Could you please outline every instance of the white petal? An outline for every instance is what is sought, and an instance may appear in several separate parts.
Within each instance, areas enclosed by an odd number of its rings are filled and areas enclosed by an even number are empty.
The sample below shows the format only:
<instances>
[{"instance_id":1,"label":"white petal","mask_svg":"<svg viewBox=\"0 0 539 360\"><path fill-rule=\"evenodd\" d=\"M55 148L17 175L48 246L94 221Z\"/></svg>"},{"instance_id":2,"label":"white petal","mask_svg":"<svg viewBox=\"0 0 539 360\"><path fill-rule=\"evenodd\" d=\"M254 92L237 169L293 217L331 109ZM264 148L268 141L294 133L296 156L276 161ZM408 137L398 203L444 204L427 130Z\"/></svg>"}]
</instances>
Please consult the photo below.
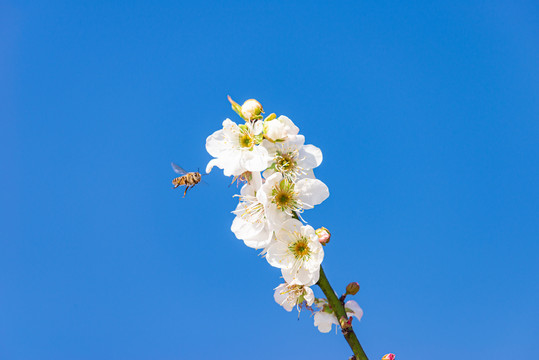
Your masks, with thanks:
<instances>
[{"instance_id":1,"label":"white petal","mask_svg":"<svg viewBox=\"0 0 539 360\"><path fill-rule=\"evenodd\" d=\"M284 124L285 126L286 131L288 135L297 135L299 132L299 128L286 116L283 115L279 116L277 120L278 120Z\"/></svg>"},{"instance_id":2,"label":"white petal","mask_svg":"<svg viewBox=\"0 0 539 360\"><path fill-rule=\"evenodd\" d=\"M288 284L284 283L285 284L281 284L275 289L274 298L277 303L282 306L289 312L293 309L294 305L294 299L289 299L290 295L291 295L289 291Z\"/></svg>"},{"instance_id":3,"label":"white petal","mask_svg":"<svg viewBox=\"0 0 539 360\"><path fill-rule=\"evenodd\" d=\"M305 293L303 295L304 299L306 302L308 306L311 306L313 304L314 300L315 299L313 290L308 286L305 286L304 289Z\"/></svg>"},{"instance_id":4,"label":"white petal","mask_svg":"<svg viewBox=\"0 0 539 360\"><path fill-rule=\"evenodd\" d=\"M262 185L262 180L261 175L259 171L255 171L251 173L252 177L250 182L249 183L255 191L255 193L259 190Z\"/></svg>"},{"instance_id":5,"label":"white petal","mask_svg":"<svg viewBox=\"0 0 539 360\"><path fill-rule=\"evenodd\" d=\"M224 140L225 138L223 130L218 130L211 135L207 137L206 142L206 149L211 156L215 157L219 157L220 153L226 149L228 148L225 144Z\"/></svg>"},{"instance_id":6,"label":"white petal","mask_svg":"<svg viewBox=\"0 0 539 360\"><path fill-rule=\"evenodd\" d=\"M265 227L265 229L255 236L255 237L243 239L244 242L246 246L256 249L262 249L268 247L271 243L273 236L273 232L268 230Z\"/></svg>"},{"instance_id":7,"label":"white petal","mask_svg":"<svg viewBox=\"0 0 539 360\"><path fill-rule=\"evenodd\" d=\"M267 149L261 146L255 146L252 150L242 151L241 161L241 166L248 171L262 171L266 169L268 165L269 156L268 155Z\"/></svg>"},{"instance_id":8,"label":"white petal","mask_svg":"<svg viewBox=\"0 0 539 360\"><path fill-rule=\"evenodd\" d=\"M363 315L363 311L359 305L354 300L350 300L345 303L345 308L347 308L347 316L354 316L360 321Z\"/></svg>"},{"instance_id":9,"label":"white petal","mask_svg":"<svg viewBox=\"0 0 539 360\"><path fill-rule=\"evenodd\" d=\"M305 141L305 137L302 135L289 135L287 139L288 140L284 142L279 144L279 145L281 149L290 151L293 150L300 150L303 146Z\"/></svg>"},{"instance_id":10,"label":"white petal","mask_svg":"<svg viewBox=\"0 0 539 360\"><path fill-rule=\"evenodd\" d=\"M315 285L319 278L319 267L318 271L310 272L304 267L300 266L297 270L293 268L282 268L281 271L284 278L286 282L309 286Z\"/></svg>"},{"instance_id":11,"label":"white petal","mask_svg":"<svg viewBox=\"0 0 539 360\"><path fill-rule=\"evenodd\" d=\"M321 150L317 147L313 145L305 145L301 148L299 158L302 159L301 166L306 169L312 169L317 167L322 163L323 157Z\"/></svg>"},{"instance_id":12,"label":"white petal","mask_svg":"<svg viewBox=\"0 0 539 360\"><path fill-rule=\"evenodd\" d=\"M241 155L241 151L236 149L232 149L222 153L223 154L219 159L219 164L223 171L225 176L237 176L241 174L246 171L241 165L240 162Z\"/></svg>"},{"instance_id":13,"label":"white petal","mask_svg":"<svg viewBox=\"0 0 539 360\"><path fill-rule=\"evenodd\" d=\"M319 204L329 197L329 190L327 186L321 181L317 179L302 179L297 182L295 186L295 190L299 193L298 197L306 206L303 208L307 209L311 208L315 205Z\"/></svg>"},{"instance_id":14,"label":"white petal","mask_svg":"<svg viewBox=\"0 0 539 360\"><path fill-rule=\"evenodd\" d=\"M282 225L280 229L277 231L276 235L279 240L280 241L288 244L296 240L292 235L293 232L301 233L301 229L303 225L299 220L292 218L288 218Z\"/></svg>"},{"instance_id":15,"label":"white petal","mask_svg":"<svg viewBox=\"0 0 539 360\"><path fill-rule=\"evenodd\" d=\"M231 230L236 236L237 238L242 240L246 239L250 239L255 237L259 235L264 229L264 222L256 222L252 223L244 220L241 216L236 216L232 223Z\"/></svg>"},{"instance_id":16,"label":"white petal","mask_svg":"<svg viewBox=\"0 0 539 360\"><path fill-rule=\"evenodd\" d=\"M288 268L292 267L294 260L293 256L289 253L287 245L279 241L276 241L270 245L267 251L266 258L269 264L275 267L280 268Z\"/></svg>"},{"instance_id":17,"label":"white petal","mask_svg":"<svg viewBox=\"0 0 539 360\"><path fill-rule=\"evenodd\" d=\"M219 168L223 168L220 165L219 159L213 159L209 161L206 168L206 173L210 173L213 167L216 166Z\"/></svg>"},{"instance_id":18,"label":"white petal","mask_svg":"<svg viewBox=\"0 0 539 360\"><path fill-rule=\"evenodd\" d=\"M327 333L331 331L332 325L333 324L339 325L338 324L336 317L332 314L321 311L315 313L314 318L314 325L317 326L319 331L323 333Z\"/></svg>"}]
</instances>

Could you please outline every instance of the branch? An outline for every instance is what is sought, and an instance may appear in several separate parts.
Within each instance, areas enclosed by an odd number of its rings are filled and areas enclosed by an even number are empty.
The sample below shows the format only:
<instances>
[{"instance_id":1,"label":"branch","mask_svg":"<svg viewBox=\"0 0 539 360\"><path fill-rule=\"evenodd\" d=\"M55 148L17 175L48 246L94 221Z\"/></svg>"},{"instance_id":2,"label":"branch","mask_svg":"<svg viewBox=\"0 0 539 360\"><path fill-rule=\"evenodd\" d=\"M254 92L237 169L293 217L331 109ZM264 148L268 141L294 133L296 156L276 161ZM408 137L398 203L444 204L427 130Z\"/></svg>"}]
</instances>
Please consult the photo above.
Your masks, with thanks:
<instances>
[{"instance_id":1,"label":"branch","mask_svg":"<svg viewBox=\"0 0 539 360\"><path fill-rule=\"evenodd\" d=\"M344 306L335 293L330 284L321 265L320 270L320 277L317 284L325 295L339 322L344 316L344 320L348 320ZM364 351L351 326L341 331L353 352L355 360L368 360L368 359Z\"/></svg>"}]
</instances>

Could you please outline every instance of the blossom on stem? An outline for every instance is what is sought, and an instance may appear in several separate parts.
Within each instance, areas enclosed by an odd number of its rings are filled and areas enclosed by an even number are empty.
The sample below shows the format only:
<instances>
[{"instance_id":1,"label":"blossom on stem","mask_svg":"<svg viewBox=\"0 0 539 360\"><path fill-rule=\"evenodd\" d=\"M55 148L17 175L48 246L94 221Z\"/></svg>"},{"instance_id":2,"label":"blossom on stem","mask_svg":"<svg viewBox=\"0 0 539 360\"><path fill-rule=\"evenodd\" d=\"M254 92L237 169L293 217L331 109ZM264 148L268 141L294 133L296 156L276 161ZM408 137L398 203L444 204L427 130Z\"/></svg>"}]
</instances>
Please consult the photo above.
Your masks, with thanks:
<instances>
[{"instance_id":1,"label":"blossom on stem","mask_svg":"<svg viewBox=\"0 0 539 360\"><path fill-rule=\"evenodd\" d=\"M301 179L295 183L283 177L281 173L275 173L269 177L259 190L261 203L262 202L266 210L266 215L269 221L277 227L279 224L279 213L284 213L289 216L293 216L302 213L304 209L310 209L324 201L329 195L329 191L326 185L318 179Z\"/></svg>"},{"instance_id":2,"label":"blossom on stem","mask_svg":"<svg viewBox=\"0 0 539 360\"><path fill-rule=\"evenodd\" d=\"M317 326L320 332L326 333L330 331L333 324L340 326L339 321L335 315L334 311L328 306L327 300L323 299L317 299L317 306L322 307L319 311L315 313L314 318L314 325ZM363 311L355 301L349 299L344 305L346 313L349 318L353 316L357 318L359 322L363 315Z\"/></svg>"},{"instance_id":3,"label":"blossom on stem","mask_svg":"<svg viewBox=\"0 0 539 360\"><path fill-rule=\"evenodd\" d=\"M214 166L223 169L225 176L238 176L247 171L261 171L265 170L270 159L266 148L259 145L262 141L262 126L261 122L248 122L239 126L228 118L223 123L223 129L216 131L206 139L206 148L209 154L217 159L211 159L206 168L208 174Z\"/></svg>"},{"instance_id":4,"label":"blossom on stem","mask_svg":"<svg viewBox=\"0 0 539 360\"><path fill-rule=\"evenodd\" d=\"M231 229L238 239L243 240L246 245L252 248L259 249L267 247L271 242L273 235L273 230L266 218L265 210L264 206L257 195L257 189L260 188L262 179L259 172L252 173L251 181L242 187L239 197L240 201L233 212L236 216L232 224ZM281 214L281 220L283 223L286 219L286 214Z\"/></svg>"},{"instance_id":5,"label":"blossom on stem","mask_svg":"<svg viewBox=\"0 0 539 360\"><path fill-rule=\"evenodd\" d=\"M312 289L308 286L300 285L296 284L292 284L282 283L275 289L274 298L277 303L285 308L289 312L295 307L300 305L304 300L308 306L312 305L314 301L314 294Z\"/></svg>"},{"instance_id":6,"label":"blossom on stem","mask_svg":"<svg viewBox=\"0 0 539 360\"><path fill-rule=\"evenodd\" d=\"M299 221L295 219L290 219L283 223L281 229L275 232L275 240L270 245L267 250L266 258L270 265L281 269L283 277L287 283L305 285L309 286L314 284L318 281L320 273L320 265L324 256L324 251L313 228L308 225L304 225Z\"/></svg>"},{"instance_id":7,"label":"blossom on stem","mask_svg":"<svg viewBox=\"0 0 539 360\"><path fill-rule=\"evenodd\" d=\"M320 149L313 145L304 145L305 139L303 135L290 135L286 141L273 143L265 139L262 144L268 151L269 157L271 158L269 167L263 174L266 179L276 172L280 172L285 178L291 181L295 181L302 178L315 178L312 170L320 165L323 159L322 153Z\"/></svg>"}]
</instances>

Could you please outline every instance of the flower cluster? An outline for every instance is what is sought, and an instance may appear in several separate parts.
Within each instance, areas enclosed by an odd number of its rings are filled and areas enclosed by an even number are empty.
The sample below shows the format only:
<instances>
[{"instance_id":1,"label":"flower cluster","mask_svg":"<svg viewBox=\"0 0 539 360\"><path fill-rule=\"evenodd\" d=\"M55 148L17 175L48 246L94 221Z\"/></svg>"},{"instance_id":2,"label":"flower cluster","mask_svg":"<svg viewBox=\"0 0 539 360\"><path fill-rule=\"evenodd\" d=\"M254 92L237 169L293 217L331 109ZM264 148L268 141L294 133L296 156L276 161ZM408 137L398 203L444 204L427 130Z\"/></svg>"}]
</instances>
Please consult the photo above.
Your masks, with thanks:
<instances>
[{"instance_id":1,"label":"flower cluster","mask_svg":"<svg viewBox=\"0 0 539 360\"><path fill-rule=\"evenodd\" d=\"M305 137L299 133L299 129L288 117L272 114L264 118L261 104L254 99L248 100L241 106L229 98L233 108L246 123L238 124L227 118L222 124L222 128L208 137L206 141L206 149L213 158L206 167L207 174L215 167L222 169L224 174L244 183L240 191L238 204L234 212L235 216L231 228L232 232L249 247L261 250L270 265L280 269L285 282L276 287L274 297L276 302L288 311L303 306L310 309L315 301L313 291L310 287L318 282L320 275L320 266L324 258L323 246L329 242L330 234L326 228L315 229L303 221L302 212L322 203L329 195L329 189L323 182L315 178L313 170L322 163L322 151L314 145L305 144ZM327 332L333 323L340 324L325 299L315 299L320 309L314 316L315 324L321 332ZM360 319L363 312L354 301L346 303L347 311Z\"/></svg>"}]
</instances>

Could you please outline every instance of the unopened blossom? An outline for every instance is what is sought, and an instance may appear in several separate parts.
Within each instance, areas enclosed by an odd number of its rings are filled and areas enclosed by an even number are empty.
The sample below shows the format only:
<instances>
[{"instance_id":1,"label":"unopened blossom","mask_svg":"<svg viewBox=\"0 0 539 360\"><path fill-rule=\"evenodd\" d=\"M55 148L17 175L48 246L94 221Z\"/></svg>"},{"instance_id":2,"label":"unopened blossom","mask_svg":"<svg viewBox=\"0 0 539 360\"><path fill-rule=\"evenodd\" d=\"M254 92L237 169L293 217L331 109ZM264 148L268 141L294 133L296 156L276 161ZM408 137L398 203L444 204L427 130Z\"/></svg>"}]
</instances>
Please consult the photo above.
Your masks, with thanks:
<instances>
[{"instance_id":1,"label":"unopened blossom","mask_svg":"<svg viewBox=\"0 0 539 360\"><path fill-rule=\"evenodd\" d=\"M304 225L299 221L295 219L290 219L283 223L281 229L275 232L275 239L267 249L266 258L270 265L281 269L283 277L287 283L292 283L309 286L314 284L318 281L320 273L320 265L324 256L324 251L313 228L308 225Z\"/></svg>"},{"instance_id":2,"label":"unopened blossom","mask_svg":"<svg viewBox=\"0 0 539 360\"><path fill-rule=\"evenodd\" d=\"M281 141L287 139L287 137L297 135L299 132L299 128L287 117L282 115L277 118L269 120L264 122L264 133L266 138L272 141Z\"/></svg>"},{"instance_id":3,"label":"unopened blossom","mask_svg":"<svg viewBox=\"0 0 539 360\"><path fill-rule=\"evenodd\" d=\"M279 223L279 213L284 213L290 216L296 215L302 213L304 209L310 209L324 201L329 195L329 190L325 184L317 179L301 179L295 183L283 177L281 173L275 173L269 177L261 187L259 191L259 198L264 205L266 210L266 215L269 221L277 227Z\"/></svg>"},{"instance_id":4,"label":"unopened blossom","mask_svg":"<svg viewBox=\"0 0 539 360\"><path fill-rule=\"evenodd\" d=\"M330 331L333 324L340 326L340 324L332 309L327 305L327 300L323 299L317 300L317 306L321 306L321 310L315 313L314 318L314 325L317 326L320 332L326 333ZM353 316L355 317L360 321L363 315L363 311L355 301L351 300L344 304L346 313L349 318Z\"/></svg>"},{"instance_id":5,"label":"unopened blossom","mask_svg":"<svg viewBox=\"0 0 539 360\"><path fill-rule=\"evenodd\" d=\"M294 307L298 306L305 301L308 306L312 305L314 301L314 295L313 291L310 287L302 285L294 284L289 284L285 283L281 284L275 289L274 298L276 302L290 312Z\"/></svg>"},{"instance_id":6,"label":"unopened blossom","mask_svg":"<svg viewBox=\"0 0 539 360\"><path fill-rule=\"evenodd\" d=\"M250 99L245 101L243 105L241 107L241 113L245 120L251 120L256 116L260 115L263 111L262 105L256 100L254 99Z\"/></svg>"},{"instance_id":7,"label":"unopened blossom","mask_svg":"<svg viewBox=\"0 0 539 360\"><path fill-rule=\"evenodd\" d=\"M320 165L323 159L322 153L320 149L313 145L304 145L305 139L303 135L289 135L285 141L273 143L267 140L263 140L263 146L266 148L271 159L268 168L263 175L267 178L276 172L280 172L284 177L292 181L303 178L315 178L312 170Z\"/></svg>"},{"instance_id":8,"label":"unopened blossom","mask_svg":"<svg viewBox=\"0 0 539 360\"><path fill-rule=\"evenodd\" d=\"M216 158L211 160L206 167L206 172L209 173L214 166L223 169L225 176L238 176L247 171L261 171L265 170L270 159L266 148L259 145L262 140L262 124L259 122L252 123L248 121L246 124L238 125L227 118L223 123L223 129L216 131L206 139L206 148L209 154Z\"/></svg>"},{"instance_id":9,"label":"unopened blossom","mask_svg":"<svg viewBox=\"0 0 539 360\"><path fill-rule=\"evenodd\" d=\"M315 232L317 235L321 244L325 246L330 241L331 235L328 229L324 227L320 227L322 228L318 228Z\"/></svg>"},{"instance_id":10,"label":"unopened blossom","mask_svg":"<svg viewBox=\"0 0 539 360\"><path fill-rule=\"evenodd\" d=\"M356 282L350 282L346 287L346 294L353 295L357 294L360 288L359 284Z\"/></svg>"},{"instance_id":11,"label":"unopened blossom","mask_svg":"<svg viewBox=\"0 0 539 360\"><path fill-rule=\"evenodd\" d=\"M383 360L395 360L395 355L391 353L384 355L382 359Z\"/></svg>"}]
</instances>

